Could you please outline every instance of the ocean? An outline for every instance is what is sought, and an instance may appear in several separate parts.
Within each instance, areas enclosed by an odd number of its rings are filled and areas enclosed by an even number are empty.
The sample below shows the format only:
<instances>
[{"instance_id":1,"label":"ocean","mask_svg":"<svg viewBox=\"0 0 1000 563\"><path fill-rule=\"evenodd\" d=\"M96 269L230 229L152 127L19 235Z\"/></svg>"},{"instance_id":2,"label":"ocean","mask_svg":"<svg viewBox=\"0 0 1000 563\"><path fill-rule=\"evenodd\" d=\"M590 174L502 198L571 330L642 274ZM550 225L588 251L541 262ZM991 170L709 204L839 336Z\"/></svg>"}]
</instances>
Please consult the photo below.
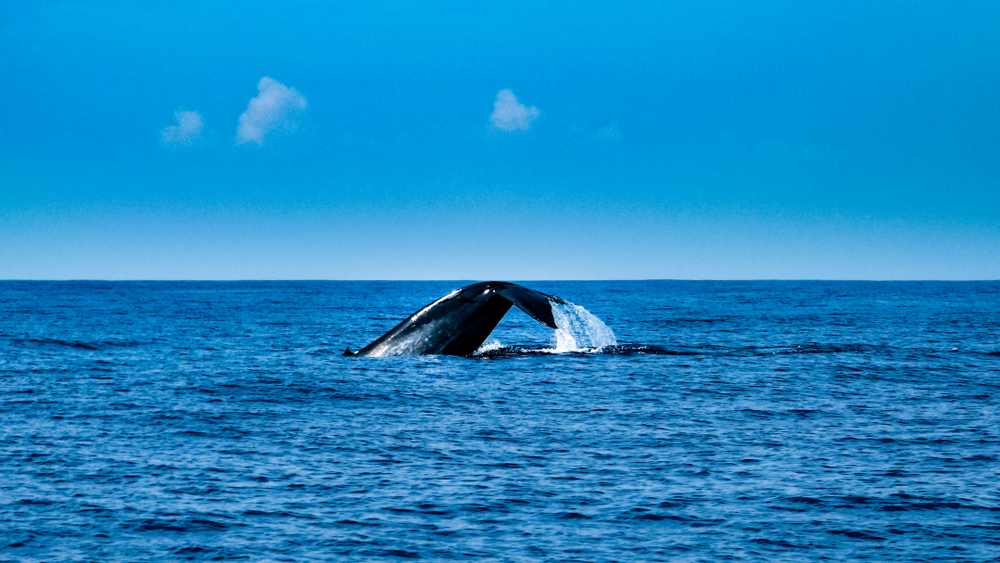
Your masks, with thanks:
<instances>
[{"instance_id":1,"label":"ocean","mask_svg":"<svg viewBox=\"0 0 1000 563\"><path fill-rule=\"evenodd\" d=\"M426 304L469 282L0 282L0 561L452 561L1000 561L1000 282L655 281L524 282L582 307L576 324L557 333L513 308L476 357L343 357L345 348L360 349Z\"/></svg>"}]
</instances>

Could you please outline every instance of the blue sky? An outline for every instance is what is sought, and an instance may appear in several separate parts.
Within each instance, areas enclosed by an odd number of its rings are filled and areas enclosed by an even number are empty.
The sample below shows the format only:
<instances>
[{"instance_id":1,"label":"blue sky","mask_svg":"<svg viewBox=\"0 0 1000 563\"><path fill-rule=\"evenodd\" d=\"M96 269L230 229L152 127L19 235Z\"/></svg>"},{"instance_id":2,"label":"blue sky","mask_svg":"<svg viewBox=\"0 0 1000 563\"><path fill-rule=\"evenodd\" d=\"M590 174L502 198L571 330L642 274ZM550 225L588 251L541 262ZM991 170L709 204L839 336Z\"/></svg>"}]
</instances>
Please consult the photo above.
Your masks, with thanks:
<instances>
[{"instance_id":1,"label":"blue sky","mask_svg":"<svg viewBox=\"0 0 1000 563\"><path fill-rule=\"evenodd\" d=\"M0 9L0 74L5 78L0 116L0 279L622 279L641 278L1000 279L1000 2L697 2L473 3L199 2L13 2Z\"/></svg>"}]
</instances>

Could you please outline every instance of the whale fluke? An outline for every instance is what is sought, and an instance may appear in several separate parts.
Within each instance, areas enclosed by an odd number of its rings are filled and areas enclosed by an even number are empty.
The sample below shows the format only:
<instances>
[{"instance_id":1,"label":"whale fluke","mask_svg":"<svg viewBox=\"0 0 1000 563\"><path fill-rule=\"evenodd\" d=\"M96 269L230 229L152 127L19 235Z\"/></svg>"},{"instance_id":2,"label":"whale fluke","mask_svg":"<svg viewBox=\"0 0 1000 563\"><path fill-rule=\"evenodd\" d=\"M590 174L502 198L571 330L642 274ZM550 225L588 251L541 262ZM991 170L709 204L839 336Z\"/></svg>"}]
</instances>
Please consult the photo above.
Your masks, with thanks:
<instances>
[{"instance_id":1,"label":"whale fluke","mask_svg":"<svg viewBox=\"0 0 1000 563\"><path fill-rule=\"evenodd\" d=\"M560 298L535 291L517 284L493 281L473 284L454 291L419 310L380 338L354 353L347 349L343 355L370 356L439 354L468 356L479 348L511 307L515 305L531 317L551 328L557 328L550 302L565 303Z\"/></svg>"}]
</instances>

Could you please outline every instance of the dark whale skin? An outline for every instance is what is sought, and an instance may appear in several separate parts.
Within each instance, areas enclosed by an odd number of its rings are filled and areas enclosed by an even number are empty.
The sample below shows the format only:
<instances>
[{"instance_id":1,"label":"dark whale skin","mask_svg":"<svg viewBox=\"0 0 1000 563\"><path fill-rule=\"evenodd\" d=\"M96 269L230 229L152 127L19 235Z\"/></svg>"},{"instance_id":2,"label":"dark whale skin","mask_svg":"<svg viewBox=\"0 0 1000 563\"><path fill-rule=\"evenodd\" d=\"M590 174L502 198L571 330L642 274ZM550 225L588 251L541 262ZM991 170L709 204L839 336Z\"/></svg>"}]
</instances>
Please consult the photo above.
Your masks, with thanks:
<instances>
[{"instance_id":1,"label":"dark whale skin","mask_svg":"<svg viewBox=\"0 0 1000 563\"><path fill-rule=\"evenodd\" d=\"M556 328L550 301L563 302L558 297L550 296L513 283L492 281L473 284L454 291L419 310L387 333L356 353L345 351L345 355L376 357L392 355L413 355L434 354L468 356L478 349L512 306L516 305L535 319L552 328Z\"/></svg>"}]
</instances>

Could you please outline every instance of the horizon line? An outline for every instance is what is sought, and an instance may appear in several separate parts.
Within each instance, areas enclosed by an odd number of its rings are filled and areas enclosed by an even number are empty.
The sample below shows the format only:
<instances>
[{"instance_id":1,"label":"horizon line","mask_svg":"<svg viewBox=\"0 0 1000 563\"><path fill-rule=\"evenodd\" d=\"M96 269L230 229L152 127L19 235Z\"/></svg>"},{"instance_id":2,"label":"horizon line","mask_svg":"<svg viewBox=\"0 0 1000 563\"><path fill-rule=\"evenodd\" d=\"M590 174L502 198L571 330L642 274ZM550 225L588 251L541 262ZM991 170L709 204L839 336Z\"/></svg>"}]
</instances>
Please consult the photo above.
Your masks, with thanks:
<instances>
[{"instance_id":1,"label":"horizon line","mask_svg":"<svg viewBox=\"0 0 1000 563\"><path fill-rule=\"evenodd\" d=\"M230 279L226 278L186 279L155 279L133 278L108 279L94 278L55 278L49 279L12 278L0 279L0 283L15 282L91 282L118 283L122 282L193 283L213 282L220 283L271 282L433 282L502 281L472 278L374 279L352 278L337 279L327 278L266 279L260 278ZM655 281L704 282L882 282L912 282L916 283L933 282L1000 282L1000 279L902 279L814 278L630 278L554 279L535 278L513 279L513 281L524 282L632 282Z\"/></svg>"}]
</instances>

